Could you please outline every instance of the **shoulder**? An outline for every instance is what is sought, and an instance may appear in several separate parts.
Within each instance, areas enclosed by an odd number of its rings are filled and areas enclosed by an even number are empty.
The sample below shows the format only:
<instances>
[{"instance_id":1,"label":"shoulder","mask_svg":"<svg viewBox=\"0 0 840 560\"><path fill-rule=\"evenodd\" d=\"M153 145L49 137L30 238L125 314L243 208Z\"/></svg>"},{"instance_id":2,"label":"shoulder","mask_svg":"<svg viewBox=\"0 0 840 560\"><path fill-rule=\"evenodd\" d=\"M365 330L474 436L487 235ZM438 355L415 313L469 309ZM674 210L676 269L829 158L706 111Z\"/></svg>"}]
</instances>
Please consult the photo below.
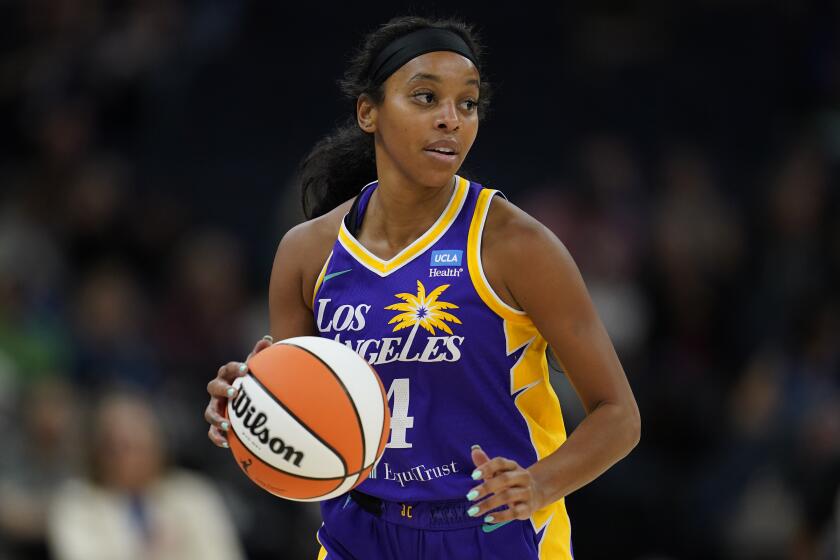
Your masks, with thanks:
<instances>
[{"instance_id":1,"label":"shoulder","mask_svg":"<svg viewBox=\"0 0 840 560\"><path fill-rule=\"evenodd\" d=\"M295 225L284 234L278 245L274 262L274 271L278 276L291 280L290 274L294 274L304 302L309 302L318 276L337 239L341 221L352 205L353 199L350 199L324 215Z\"/></svg>"},{"instance_id":2,"label":"shoulder","mask_svg":"<svg viewBox=\"0 0 840 560\"><path fill-rule=\"evenodd\" d=\"M177 491L187 493L202 494L207 492L214 493L216 488L205 475L179 467L173 467L168 470L164 477L159 480L158 484L163 487L176 489Z\"/></svg>"},{"instance_id":3,"label":"shoulder","mask_svg":"<svg viewBox=\"0 0 840 560\"><path fill-rule=\"evenodd\" d=\"M88 480L80 477L72 477L67 479L59 485L53 494L55 500L67 501L72 503L74 500L85 499L86 497L94 495L98 493L96 487L91 484Z\"/></svg>"},{"instance_id":4,"label":"shoulder","mask_svg":"<svg viewBox=\"0 0 840 560\"><path fill-rule=\"evenodd\" d=\"M497 269L502 283L512 296L536 323L544 326L558 313L565 313L570 317L578 317L590 313L588 294L580 270L565 245L547 226L512 203L498 196L494 196L488 211L484 236L488 244L487 254Z\"/></svg>"},{"instance_id":5,"label":"shoulder","mask_svg":"<svg viewBox=\"0 0 840 560\"><path fill-rule=\"evenodd\" d=\"M550 245L556 248L563 247L562 243L553 232L538 220L502 196L492 196L486 218L482 242L507 257L514 257L532 248L537 249Z\"/></svg>"},{"instance_id":6,"label":"shoulder","mask_svg":"<svg viewBox=\"0 0 840 560\"><path fill-rule=\"evenodd\" d=\"M312 254L312 252L319 253L327 249L327 254L337 236L342 219L352 205L352 198L324 215L300 223L292 227L283 235L278 248L282 247L302 258Z\"/></svg>"},{"instance_id":7,"label":"shoulder","mask_svg":"<svg viewBox=\"0 0 840 560\"><path fill-rule=\"evenodd\" d=\"M482 253L487 255L488 265L493 267L504 285L509 289L520 304L523 291L533 291L531 279L561 276L564 279L576 279L581 273L564 243L544 224L511 202L500 196L493 196L488 211L482 241Z\"/></svg>"},{"instance_id":8,"label":"shoulder","mask_svg":"<svg viewBox=\"0 0 840 560\"><path fill-rule=\"evenodd\" d=\"M526 299L533 299L534 285L533 279L560 274L567 277L575 275L574 264L564 245L549 229L535 218L505 198L494 194L489 201L480 238L480 265L487 282L502 301L515 309L529 311Z\"/></svg>"},{"instance_id":9,"label":"shoulder","mask_svg":"<svg viewBox=\"0 0 840 560\"><path fill-rule=\"evenodd\" d=\"M157 481L155 488L156 493L162 497L175 497L177 502L194 504L197 500L207 505L220 501L220 496L217 488L205 475L181 468L173 468Z\"/></svg>"},{"instance_id":10,"label":"shoulder","mask_svg":"<svg viewBox=\"0 0 840 560\"><path fill-rule=\"evenodd\" d=\"M84 551L89 547L84 536L93 528L104 529L109 532L118 530L122 503L116 495L99 488L84 478L71 478L63 482L51 493L48 506L46 510L45 527L48 539L63 549L74 551ZM122 534L113 535L118 543Z\"/></svg>"},{"instance_id":11,"label":"shoulder","mask_svg":"<svg viewBox=\"0 0 840 560\"><path fill-rule=\"evenodd\" d=\"M83 477L72 477L61 483L53 492L50 499L50 510L61 517L90 510L91 504L98 503L100 508L105 508L114 503L113 495L99 488Z\"/></svg>"}]
</instances>

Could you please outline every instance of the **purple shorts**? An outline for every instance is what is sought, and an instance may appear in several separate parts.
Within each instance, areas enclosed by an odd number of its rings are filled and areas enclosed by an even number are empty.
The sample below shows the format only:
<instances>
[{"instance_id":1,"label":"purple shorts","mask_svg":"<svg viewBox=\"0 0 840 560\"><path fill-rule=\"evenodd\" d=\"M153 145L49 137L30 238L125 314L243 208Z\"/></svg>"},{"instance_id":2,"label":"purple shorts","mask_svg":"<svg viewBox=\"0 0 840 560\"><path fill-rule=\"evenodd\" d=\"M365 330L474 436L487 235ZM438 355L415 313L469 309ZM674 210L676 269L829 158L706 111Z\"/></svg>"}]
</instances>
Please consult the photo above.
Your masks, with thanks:
<instances>
[{"instance_id":1,"label":"purple shorts","mask_svg":"<svg viewBox=\"0 0 840 560\"><path fill-rule=\"evenodd\" d=\"M320 503L323 522L315 535L321 547L317 560L367 560L371 559L416 560L432 559L439 560L471 558L509 560L538 560L540 556L540 542L544 531L536 532L530 520L517 520L491 525L484 523L482 518L470 518L465 512L476 503L462 500L435 502L387 502L354 491Z\"/></svg>"}]
</instances>

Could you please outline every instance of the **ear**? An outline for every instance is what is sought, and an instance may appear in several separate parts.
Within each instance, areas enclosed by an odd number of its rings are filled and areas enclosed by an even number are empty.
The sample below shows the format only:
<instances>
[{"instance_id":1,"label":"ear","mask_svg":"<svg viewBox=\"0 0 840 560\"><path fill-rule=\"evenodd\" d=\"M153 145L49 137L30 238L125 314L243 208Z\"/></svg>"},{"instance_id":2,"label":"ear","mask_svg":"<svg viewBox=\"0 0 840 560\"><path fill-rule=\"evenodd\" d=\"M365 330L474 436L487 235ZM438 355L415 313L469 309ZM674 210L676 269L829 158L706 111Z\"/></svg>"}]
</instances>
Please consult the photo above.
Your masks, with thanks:
<instances>
[{"instance_id":1,"label":"ear","mask_svg":"<svg viewBox=\"0 0 840 560\"><path fill-rule=\"evenodd\" d=\"M357 100L357 121L360 128L364 131L370 133L374 133L376 130L376 125L377 109L370 98L366 95L362 93Z\"/></svg>"}]
</instances>

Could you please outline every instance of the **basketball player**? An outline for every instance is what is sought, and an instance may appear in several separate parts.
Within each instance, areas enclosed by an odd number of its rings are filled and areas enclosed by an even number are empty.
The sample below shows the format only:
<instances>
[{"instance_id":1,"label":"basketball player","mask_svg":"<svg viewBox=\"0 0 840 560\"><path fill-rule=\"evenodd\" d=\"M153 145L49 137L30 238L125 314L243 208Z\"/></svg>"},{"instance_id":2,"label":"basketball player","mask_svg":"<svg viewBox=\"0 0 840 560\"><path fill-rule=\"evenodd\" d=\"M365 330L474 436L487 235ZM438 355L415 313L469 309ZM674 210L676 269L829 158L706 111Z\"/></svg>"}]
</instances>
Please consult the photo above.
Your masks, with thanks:
<instances>
[{"instance_id":1,"label":"basketball player","mask_svg":"<svg viewBox=\"0 0 840 560\"><path fill-rule=\"evenodd\" d=\"M387 389L392 418L389 444L367 479L347 494L320 502L323 521L315 535L321 546L318 559L572 559L571 528L563 497L593 480L628 453L640 439L640 416L625 374L574 262L564 245L542 224L507 200L502 191L485 187L457 173L472 146L489 99L489 84L481 72L481 49L470 25L410 17L393 20L369 34L342 81L343 90L357 105L351 122L317 144L301 165L304 209L310 219L290 230L279 243L269 288L271 331L276 340L303 335L325 336L351 346L372 364ZM559 403L549 381L546 354L549 345L578 393L588 415L567 439ZM230 384L247 366L231 361L208 386L211 399L205 414L212 442L227 448L226 431L220 412L235 392ZM522 141L528 143L529 127L539 123L539 109L523 106ZM257 343L254 353L270 345L271 336ZM316 193L315 209L307 209L307 196Z\"/></svg>"}]
</instances>

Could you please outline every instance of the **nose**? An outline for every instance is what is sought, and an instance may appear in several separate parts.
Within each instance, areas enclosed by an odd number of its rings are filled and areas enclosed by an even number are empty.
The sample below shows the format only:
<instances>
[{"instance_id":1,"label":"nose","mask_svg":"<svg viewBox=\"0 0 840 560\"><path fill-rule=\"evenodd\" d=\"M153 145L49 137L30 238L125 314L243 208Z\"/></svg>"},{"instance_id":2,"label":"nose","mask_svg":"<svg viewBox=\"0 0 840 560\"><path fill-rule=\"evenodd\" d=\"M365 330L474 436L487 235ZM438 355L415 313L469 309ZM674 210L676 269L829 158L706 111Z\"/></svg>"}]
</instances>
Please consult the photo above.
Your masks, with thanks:
<instances>
[{"instance_id":1,"label":"nose","mask_svg":"<svg viewBox=\"0 0 840 560\"><path fill-rule=\"evenodd\" d=\"M454 102L441 103L441 108L437 118L436 124L437 128L455 130L460 124L460 119Z\"/></svg>"}]
</instances>

